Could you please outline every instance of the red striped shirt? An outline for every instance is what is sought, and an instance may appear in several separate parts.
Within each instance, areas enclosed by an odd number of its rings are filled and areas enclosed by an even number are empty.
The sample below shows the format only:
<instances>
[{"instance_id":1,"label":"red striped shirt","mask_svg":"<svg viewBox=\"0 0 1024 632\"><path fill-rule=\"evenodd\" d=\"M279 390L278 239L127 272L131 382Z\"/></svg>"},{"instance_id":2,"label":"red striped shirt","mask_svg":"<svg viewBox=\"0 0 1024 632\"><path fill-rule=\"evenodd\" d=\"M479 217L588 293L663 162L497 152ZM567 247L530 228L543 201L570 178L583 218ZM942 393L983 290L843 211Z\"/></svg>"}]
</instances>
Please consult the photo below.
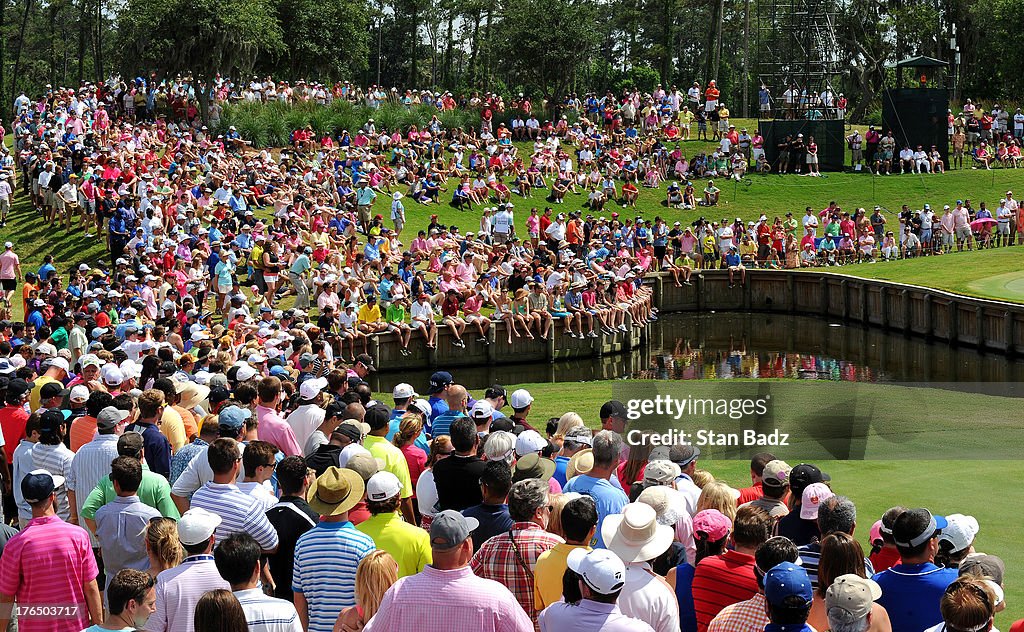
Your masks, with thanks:
<instances>
[{"instance_id":1,"label":"red striped shirt","mask_svg":"<svg viewBox=\"0 0 1024 632\"><path fill-rule=\"evenodd\" d=\"M711 621L726 606L749 599L759 592L754 572L754 556L728 549L724 554L703 559L697 565L692 583L692 591L697 623L698 632L706 632Z\"/></svg>"}]
</instances>

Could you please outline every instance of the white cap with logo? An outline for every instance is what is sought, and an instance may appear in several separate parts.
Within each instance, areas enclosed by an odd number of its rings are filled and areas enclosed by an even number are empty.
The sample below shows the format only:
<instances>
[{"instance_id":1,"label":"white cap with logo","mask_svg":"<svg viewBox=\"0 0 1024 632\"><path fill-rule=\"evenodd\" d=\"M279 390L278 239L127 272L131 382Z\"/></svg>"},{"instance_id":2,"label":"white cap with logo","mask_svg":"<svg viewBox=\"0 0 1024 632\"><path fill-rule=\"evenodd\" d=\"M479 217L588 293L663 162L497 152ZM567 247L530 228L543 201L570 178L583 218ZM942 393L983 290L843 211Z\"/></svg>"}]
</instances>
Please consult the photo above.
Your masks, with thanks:
<instances>
[{"instance_id":1,"label":"white cap with logo","mask_svg":"<svg viewBox=\"0 0 1024 632\"><path fill-rule=\"evenodd\" d=\"M619 557L607 549L599 549L589 550L581 548L576 548L569 552L567 559L568 568L579 574L590 589L602 595L609 595L621 590L625 582L625 565Z\"/></svg>"},{"instance_id":2,"label":"white cap with logo","mask_svg":"<svg viewBox=\"0 0 1024 632\"><path fill-rule=\"evenodd\" d=\"M386 471L381 471L372 475L366 483L366 494L368 500L379 502L387 500L396 496L401 493L402 485L397 476L390 472Z\"/></svg>"}]
</instances>

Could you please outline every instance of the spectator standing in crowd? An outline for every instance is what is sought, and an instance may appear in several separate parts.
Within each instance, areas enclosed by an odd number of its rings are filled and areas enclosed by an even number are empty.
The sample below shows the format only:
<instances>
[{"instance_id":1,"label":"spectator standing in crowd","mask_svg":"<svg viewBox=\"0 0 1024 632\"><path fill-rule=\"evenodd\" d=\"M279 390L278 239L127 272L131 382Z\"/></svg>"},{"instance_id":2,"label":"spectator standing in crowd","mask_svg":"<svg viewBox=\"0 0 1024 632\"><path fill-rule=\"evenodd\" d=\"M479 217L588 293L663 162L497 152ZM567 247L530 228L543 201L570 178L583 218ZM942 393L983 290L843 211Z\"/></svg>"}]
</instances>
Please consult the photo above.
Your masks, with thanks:
<instances>
[{"instance_id":1,"label":"spectator standing in crowd","mask_svg":"<svg viewBox=\"0 0 1024 632\"><path fill-rule=\"evenodd\" d=\"M507 499L512 486L512 473L505 460L492 460L487 462L479 481L482 497L482 503L462 510L463 515L476 519L478 526L473 533L474 552L478 551L483 544L492 537L510 532L514 526L514 521L510 515Z\"/></svg>"},{"instance_id":2,"label":"spectator standing in crowd","mask_svg":"<svg viewBox=\"0 0 1024 632\"><path fill-rule=\"evenodd\" d=\"M601 526L605 546L622 560L626 567L625 585L618 604L623 614L645 621L657 632L674 632L680 629L679 609L676 597L668 583L661 577L652 572L650 562L668 549L673 539L673 530L669 526L658 524L655 510L648 505L641 503L632 503L625 506L621 512L607 517Z\"/></svg>"},{"instance_id":3,"label":"spectator standing in crowd","mask_svg":"<svg viewBox=\"0 0 1024 632\"><path fill-rule=\"evenodd\" d=\"M770 623L764 628L766 632L814 632L812 628L805 623L810 610L813 592L810 580L805 572L801 567L789 562L782 562L768 571L764 579L764 591Z\"/></svg>"},{"instance_id":4,"label":"spectator standing in crowd","mask_svg":"<svg viewBox=\"0 0 1024 632\"><path fill-rule=\"evenodd\" d=\"M303 628L311 632L330 632L342 609L355 605L354 584L358 563L375 549L373 539L357 530L349 520L349 512L362 498L365 492L365 484L359 474L349 469L331 467L311 484L306 497L311 509L323 517L317 525L299 537L295 549L292 586L295 604Z\"/></svg>"},{"instance_id":5,"label":"spectator standing in crowd","mask_svg":"<svg viewBox=\"0 0 1024 632\"><path fill-rule=\"evenodd\" d=\"M874 581L855 574L840 575L828 588L825 597L825 607L830 630L856 629L867 630L872 629L872 610L882 593L880 587Z\"/></svg>"},{"instance_id":6,"label":"spectator standing in crowd","mask_svg":"<svg viewBox=\"0 0 1024 632\"><path fill-rule=\"evenodd\" d=\"M262 554L261 546L250 534L239 532L231 535L217 545L213 552L216 567L221 576L229 583L233 593L242 607L250 632L303 632L295 606L289 601L265 595L259 584L261 573L260 559Z\"/></svg>"},{"instance_id":7,"label":"spectator standing in crowd","mask_svg":"<svg viewBox=\"0 0 1024 632\"><path fill-rule=\"evenodd\" d=\"M141 463L132 457L118 456L111 463L109 476L118 498L99 508L95 513L96 537L102 556L107 584L106 589L117 572L123 569L146 571L151 567L144 537L146 529L152 519L160 517L159 511L144 504L137 495L143 474Z\"/></svg>"},{"instance_id":8,"label":"spectator standing in crowd","mask_svg":"<svg viewBox=\"0 0 1024 632\"><path fill-rule=\"evenodd\" d=\"M98 569L88 536L84 529L63 520L56 512L57 491L65 481L42 468L28 473L20 482L22 496L32 509L32 518L24 530L8 540L0 557L0 602L7 608L16 601L21 609L17 628L25 632L48 631L55 629L52 614L46 613L46 607L61 604L75 606L65 629L80 629L103 622L103 610L100 589L97 583ZM0 629L6 629L13 613L5 609L0 615Z\"/></svg>"},{"instance_id":9,"label":"spectator standing in crowd","mask_svg":"<svg viewBox=\"0 0 1024 632\"><path fill-rule=\"evenodd\" d=\"M737 510L731 540L734 548L719 555L707 557L696 565L692 583L692 591L698 631L706 632L711 621L726 606L751 598L758 590L755 574L755 553L758 547L768 539L771 522L769 516L763 511L747 504Z\"/></svg>"},{"instance_id":10,"label":"spectator standing in crowd","mask_svg":"<svg viewBox=\"0 0 1024 632\"><path fill-rule=\"evenodd\" d=\"M110 630L144 630L150 616L154 613L156 600L155 591L155 577L141 571L130 569L125 569L118 572L109 582L106 590L107 614L103 622L86 628L84 632L104 632Z\"/></svg>"},{"instance_id":11,"label":"spectator standing in crowd","mask_svg":"<svg viewBox=\"0 0 1024 632\"><path fill-rule=\"evenodd\" d=\"M758 593L749 599L724 607L708 626L708 632L747 632L751 630L763 630L769 622L764 591L765 568L770 569L784 562L796 563L798 559L797 547L786 538L777 535L760 545L755 553L754 573L758 586Z\"/></svg>"},{"instance_id":12,"label":"spectator standing in crowd","mask_svg":"<svg viewBox=\"0 0 1024 632\"><path fill-rule=\"evenodd\" d=\"M207 591L230 586L218 573L212 553L215 541L215 533L221 522L220 517L201 508L194 508L183 514L177 525L178 537L186 555L180 565L163 571L157 576L156 601L155 610L146 625L145 632L194 632L196 605Z\"/></svg>"},{"instance_id":13,"label":"spectator standing in crowd","mask_svg":"<svg viewBox=\"0 0 1024 632\"><path fill-rule=\"evenodd\" d=\"M750 465L750 476L752 484L748 487L740 489L740 495L737 501L737 505L741 505L759 499L763 495L762 482L762 477L766 464L771 461L776 460L774 455L768 452L761 452L756 454L751 458Z\"/></svg>"},{"instance_id":14,"label":"spectator standing in crowd","mask_svg":"<svg viewBox=\"0 0 1024 632\"><path fill-rule=\"evenodd\" d=\"M368 408L363 419L364 423L369 427L369 434L365 437L363 444L373 457L380 460L383 464L382 470L392 473L400 482L402 486L400 505L400 511L406 522L410 524L416 524L412 499L414 491L410 474L408 462L401 450L386 439L389 427L390 417L390 411L384 404L378 404Z\"/></svg>"},{"instance_id":15,"label":"spectator standing in crowd","mask_svg":"<svg viewBox=\"0 0 1024 632\"><path fill-rule=\"evenodd\" d=\"M592 497L596 503L598 514L598 524L592 545L596 548L604 548L602 524L607 516L619 514L629 502L625 493L610 482L610 478L614 476L620 461L623 444L621 436L610 430L603 430L594 435L592 452L576 454L581 462L587 456L592 464L586 473L570 478L563 491L583 494Z\"/></svg>"},{"instance_id":16,"label":"spectator standing in crowd","mask_svg":"<svg viewBox=\"0 0 1024 632\"><path fill-rule=\"evenodd\" d=\"M881 587L882 595L877 601L889 614L893 630L924 630L943 621L939 605L946 588L957 578L957 569L937 567L933 562L938 549L938 533L946 524L946 520L923 508L905 510L895 520L892 531L894 541L901 558L901 563L874 575L872 579Z\"/></svg>"},{"instance_id":17,"label":"spectator standing in crowd","mask_svg":"<svg viewBox=\"0 0 1024 632\"><path fill-rule=\"evenodd\" d=\"M320 516L312 510L306 500L306 495L314 476L301 457L294 456L283 459L277 466L277 477L281 495L278 503L266 512L267 517L277 533L279 540L277 551L267 557L274 586L274 596L289 601L293 601L292 574L296 544L299 537L317 525Z\"/></svg>"},{"instance_id":18,"label":"spectator standing in crowd","mask_svg":"<svg viewBox=\"0 0 1024 632\"><path fill-rule=\"evenodd\" d=\"M217 533L218 542L235 532L244 532L253 536L268 554L276 550L279 541L277 533L267 518L263 502L252 495L241 491L236 484L242 456L235 441L229 438L220 438L210 445L205 455L214 474L213 478L192 496L191 507L204 509L220 517Z\"/></svg>"},{"instance_id":19,"label":"spectator standing in crowd","mask_svg":"<svg viewBox=\"0 0 1024 632\"><path fill-rule=\"evenodd\" d=\"M597 512L595 503L590 497L580 496L570 500L561 508L560 519L561 529L565 537L565 541L542 553L538 558L534 570L534 602L536 610L540 612L559 601L563 594L563 579L568 563L567 558L575 549L591 550L588 544L591 540L597 525Z\"/></svg>"},{"instance_id":20,"label":"spectator standing in crowd","mask_svg":"<svg viewBox=\"0 0 1024 632\"><path fill-rule=\"evenodd\" d=\"M428 533L416 525L403 522L398 512L402 485L395 475L387 471L381 471L372 475L366 483L367 508L372 516L356 526L358 530L371 537L377 548L386 551L399 563L399 578L421 572L431 560Z\"/></svg>"},{"instance_id":21,"label":"spectator standing in crowd","mask_svg":"<svg viewBox=\"0 0 1024 632\"><path fill-rule=\"evenodd\" d=\"M364 628L366 632L414 629L424 632L449 632L454 620L468 630L483 632L530 632L534 625L513 594L503 584L475 575L468 565L474 556L470 534L477 526L476 521L452 510L443 510L435 515L430 527L430 538L433 561L419 574L399 579L385 594L377 613Z\"/></svg>"},{"instance_id":22,"label":"spectator standing in crowd","mask_svg":"<svg viewBox=\"0 0 1024 632\"><path fill-rule=\"evenodd\" d=\"M450 509L461 511L482 501L482 494L479 483L480 478L487 464L476 455L479 441L475 423L467 417L455 419L450 429L450 439L454 452L445 458L437 461L432 469L438 497L437 505L442 509Z\"/></svg>"},{"instance_id":23,"label":"spectator standing in crowd","mask_svg":"<svg viewBox=\"0 0 1024 632\"><path fill-rule=\"evenodd\" d=\"M470 567L477 576L499 582L509 588L522 608L536 624L537 613L534 602L535 567L540 556L564 541L546 530L550 519L550 507L548 486L545 482L535 479L527 479L513 484L509 493L509 514L514 522L510 530L501 535L497 535L486 541L474 555Z\"/></svg>"},{"instance_id":24,"label":"spectator standing in crowd","mask_svg":"<svg viewBox=\"0 0 1024 632\"><path fill-rule=\"evenodd\" d=\"M109 406L99 411L97 419L96 437L81 447L75 454L71 462L70 475L66 482L68 490L69 504L76 505L76 515L82 515L82 511L89 494L103 478L111 473L112 462L118 457L117 444L119 436L118 430L123 430L125 421L129 415L128 411L121 410L113 406ZM140 484L141 482L141 463L140 465Z\"/></svg>"},{"instance_id":25,"label":"spectator standing in crowd","mask_svg":"<svg viewBox=\"0 0 1024 632\"><path fill-rule=\"evenodd\" d=\"M566 559L567 567L578 576L579 589L582 597L578 604L570 604L563 601L556 602L540 613L539 626L541 632L554 632L574 628L605 632L653 632L653 628L642 620L629 617L623 614L617 605L617 600L625 584L625 565L616 555L605 549L591 550L582 548L571 551Z\"/></svg>"},{"instance_id":26,"label":"spectator standing in crowd","mask_svg":"<svg viewBox=\"0 0 1024 632\"><path fill-rule=\"evenodd\" d=\"M791 468L784 461L776 460L766 463L762 477L762 497L747 504L768 512L771 517L776 520L789 513L788 507L785 501L786 495L789 490L789 483L788 479Z\"/></svg>"}]
</instances>

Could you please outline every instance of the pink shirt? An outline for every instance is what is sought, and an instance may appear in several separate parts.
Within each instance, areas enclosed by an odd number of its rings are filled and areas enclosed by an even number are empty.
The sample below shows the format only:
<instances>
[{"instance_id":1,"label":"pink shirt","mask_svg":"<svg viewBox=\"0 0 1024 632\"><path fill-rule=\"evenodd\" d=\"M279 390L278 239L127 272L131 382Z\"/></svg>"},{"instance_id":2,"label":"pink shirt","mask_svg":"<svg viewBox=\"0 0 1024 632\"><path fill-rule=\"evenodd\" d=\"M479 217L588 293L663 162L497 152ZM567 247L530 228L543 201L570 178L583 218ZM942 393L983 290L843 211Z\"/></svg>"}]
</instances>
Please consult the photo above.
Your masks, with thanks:
<instances>
[{"instance_id":1,"label":"pink shirt","mask_svg":"<svg viewBox=\"0 0 1024 632\"><path fill-rule=\"evenodd\" d=\"M16 279L16 267L20 262L19 257L11 250L7 250L0 255L0 279Z\"/></svg>"},{"instance_id":2,"label":"pink shirt","mask_svg":"<svg viewBox=\"0 0 1024 632\"><path fill-rule=\"evenodd\" d=\"M43 618L19 617L18 628L25 632L65 632L81 630L89 626L89 616L84 591L84 584L97 578L98 570L87 532L80 527L64 522L57 515L33 519L25 529L9 540L0 559L0 592L15 596L20 606L47 605L78 606L75 615L68 618Z\"/></svg>"},{"instance_id":3,"label":"pink shirt","mask_svg":"<svg viewBox=\"0 0 1024 632\"><path fill-rule=\"evenodd\" d=\"M283 418L273 409L258 405L256 409L258 422L258 440L266 441L276 446L287 456L297 455L302 456L302 451L291 428Z\"/></svg>"},{"instance_id":4,"label":"pink shirt","mask_svg":"<svg viewBox=\"0 0 1024 632\"><path fill-rule=\"evenodd\" d=\"M462 628L479 632L532 632L535 626L508 588L495 581L478 577L467 566L451 570L439 570L428 564L421 573L399 579L385 594L378 612L364 628L364 632L395 630L418 630L422 632L448 632L457 620Z\"/></svg>"}]
</instances>

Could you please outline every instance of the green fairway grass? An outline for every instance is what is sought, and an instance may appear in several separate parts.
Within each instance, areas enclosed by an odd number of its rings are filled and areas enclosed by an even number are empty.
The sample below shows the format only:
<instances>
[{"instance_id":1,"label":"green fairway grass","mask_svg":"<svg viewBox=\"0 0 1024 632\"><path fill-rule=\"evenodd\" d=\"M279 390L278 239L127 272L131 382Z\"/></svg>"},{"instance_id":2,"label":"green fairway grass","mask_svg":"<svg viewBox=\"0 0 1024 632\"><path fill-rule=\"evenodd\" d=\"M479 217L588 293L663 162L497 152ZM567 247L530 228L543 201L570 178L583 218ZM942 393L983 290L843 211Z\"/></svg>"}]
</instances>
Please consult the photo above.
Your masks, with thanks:
<instances>
[{"instance_id":1,"label":"green fairway grass","mask_svg":"<svg viewBox=\"0 0 1024 632\"><path fill-rule=\"evenodd\" d=\"M1024 474L1024 460L964 459L964 436L973 433L990 434L993 441L1019 421L1020 400L928 389L914 391L913 405L908 407L908 388L874 384L803 382L786 392L795 395L803 390L801 401L792 401L784 407L796 413L814 410L815 402L835 398L837 391L856 388L862 392L864 401L875 401L882 412L878 425L898 424L923 445L931 446L938 460L910 460L900 459L844 460L810 459L833 477L831 485L837 493L851 497L858 509L856 536L867 551L869 527L891 506L927 507L938 514L961 513L975 516L982 526L974 546L976 550L1001 556L1007 567L1006 579L1007 611L997 616L997 625L1004 630L1016 619L1024 616L1024 574L1011 571L1024 563L1024 553L1019 545L1021 532L1012 509L1024 503L1024 490L1014 483ZM572 409L580 413L591 427L598 427L597 413L602 403L616 394L621 396L624 386L616 381L572 384L527 384L509 388L527 388L536 399L529 418L537 424ZM748 460L706 458L707 449L697 465L737 488L750 485ZM800 459L790 459L790 466L799 463Z\"/></svg>"},{"instance_id":2,"label":"green fairway grass","mask_svg":"<svg viewBox=\"0 0 1024 632\"><path fill-rule=\"evenodd\" d=\"M941 289L972 296L1024 303L1024 246L952 253L944 255L870 264L851 265L839 268L829 268L833 272L847 274L860 277L891 281Z\"/></svg>"}]
</instances>

